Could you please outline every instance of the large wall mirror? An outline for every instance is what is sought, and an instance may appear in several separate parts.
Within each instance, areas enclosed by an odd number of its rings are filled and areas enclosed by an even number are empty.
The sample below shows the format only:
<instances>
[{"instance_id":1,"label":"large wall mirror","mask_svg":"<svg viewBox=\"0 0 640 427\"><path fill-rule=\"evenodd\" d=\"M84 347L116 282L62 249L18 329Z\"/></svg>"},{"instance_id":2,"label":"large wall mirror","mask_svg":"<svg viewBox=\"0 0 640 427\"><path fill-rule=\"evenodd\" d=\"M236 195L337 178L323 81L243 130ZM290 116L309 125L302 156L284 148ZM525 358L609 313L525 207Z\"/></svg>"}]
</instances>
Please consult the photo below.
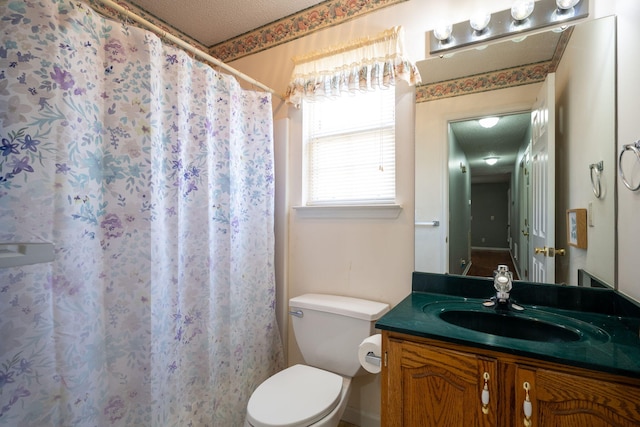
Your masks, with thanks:
<instances>
[{"instance_id":1,"label":"large wall mirror","mask_svg":"<svg viewBox=\"0 0 640 427\"><path fill-rule=\"evenodd\" d=\"M417 96L416 117L416 270L483 276L490 276L498 263L509 263L521 280L570 284L601 283L616 287L616 223L615 134L616 115L615 16L580 23L564 31L548 31L519 40L506 40L486 47L428 59L418 63L425 87L438 87L436 98L425 100ZM474 86L470 91L441 96L447 82L469 77ZM533 148L541 131L537 126L541 119L548 130L547 152ZM492 81L491 91L477 90L490 76L495 80L497 70L508 70L509 82ZM531 64L544 64L550 74L530 83L529 77L518 73L531 73L541 69ZM479 120L491 116L499 119L493 127L484 127Z\"/></svg>"}]
</instances>

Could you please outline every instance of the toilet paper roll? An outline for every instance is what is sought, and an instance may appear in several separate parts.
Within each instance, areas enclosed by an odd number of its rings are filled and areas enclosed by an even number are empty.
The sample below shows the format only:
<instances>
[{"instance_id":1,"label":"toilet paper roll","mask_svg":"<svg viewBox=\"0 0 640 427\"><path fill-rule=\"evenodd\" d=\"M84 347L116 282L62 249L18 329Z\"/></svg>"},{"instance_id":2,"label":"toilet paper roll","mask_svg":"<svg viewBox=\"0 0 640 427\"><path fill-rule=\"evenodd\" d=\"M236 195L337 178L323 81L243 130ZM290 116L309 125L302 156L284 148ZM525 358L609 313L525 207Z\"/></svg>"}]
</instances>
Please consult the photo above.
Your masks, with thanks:
<instances>
[{"instance_id":1,"label":"toilet paper roll","mask_svg":"<svg viewBox=\"0 0 640 427\"><path fill-rule=\"evenodd\" d=\"M379 373L381 370L381 334L375 334L368 337L359 345L358 354L359 362L364 369L371 373Z\"/></svg>"}]
</instances>

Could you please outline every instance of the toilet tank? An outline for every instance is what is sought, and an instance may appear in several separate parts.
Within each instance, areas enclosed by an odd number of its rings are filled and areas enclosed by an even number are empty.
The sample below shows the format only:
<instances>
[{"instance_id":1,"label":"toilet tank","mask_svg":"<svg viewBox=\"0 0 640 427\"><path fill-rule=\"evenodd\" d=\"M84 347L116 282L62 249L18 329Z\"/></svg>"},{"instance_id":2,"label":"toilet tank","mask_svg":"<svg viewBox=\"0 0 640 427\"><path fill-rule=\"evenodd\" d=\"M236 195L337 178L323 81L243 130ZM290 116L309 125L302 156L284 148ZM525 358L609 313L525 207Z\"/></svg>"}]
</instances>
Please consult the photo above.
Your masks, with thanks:
<instances>
[{"instance_id":1,"label":"toilet tank","mask_svg":"<svg viewBox=\"0 0 640 427\"><path fill-rule=\"evenodd\" d=\"M358 373L360 366L358 358L358 347L363 340L374 333L374 323L390 309L388 304L356 298L323 294L307 294L289 299L289 306L295 338L306 364L352 378Z\"/></svg>"}]
</instances>

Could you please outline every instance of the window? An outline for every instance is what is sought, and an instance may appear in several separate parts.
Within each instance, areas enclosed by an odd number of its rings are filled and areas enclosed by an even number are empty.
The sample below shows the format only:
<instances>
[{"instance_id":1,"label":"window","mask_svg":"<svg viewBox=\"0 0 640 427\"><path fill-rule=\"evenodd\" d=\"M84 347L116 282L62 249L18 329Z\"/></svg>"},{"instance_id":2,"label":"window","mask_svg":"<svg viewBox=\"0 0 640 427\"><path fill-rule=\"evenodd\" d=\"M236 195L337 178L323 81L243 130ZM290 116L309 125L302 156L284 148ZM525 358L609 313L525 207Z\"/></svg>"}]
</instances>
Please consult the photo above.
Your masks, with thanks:
<instances>
[{"instance_id":1,"label":"window","mask_svg":"<svg viewBox=\"0 0 640 427\"><path fill-rule=\"evenodd\" d=\"M357 92L353 95L310 101L303 100L304 156L305 162L304 173L306 206L339 205L389 204L395 203L395 90L393 86L387 89L363 92Z\"/></svg>"}]
</instances>

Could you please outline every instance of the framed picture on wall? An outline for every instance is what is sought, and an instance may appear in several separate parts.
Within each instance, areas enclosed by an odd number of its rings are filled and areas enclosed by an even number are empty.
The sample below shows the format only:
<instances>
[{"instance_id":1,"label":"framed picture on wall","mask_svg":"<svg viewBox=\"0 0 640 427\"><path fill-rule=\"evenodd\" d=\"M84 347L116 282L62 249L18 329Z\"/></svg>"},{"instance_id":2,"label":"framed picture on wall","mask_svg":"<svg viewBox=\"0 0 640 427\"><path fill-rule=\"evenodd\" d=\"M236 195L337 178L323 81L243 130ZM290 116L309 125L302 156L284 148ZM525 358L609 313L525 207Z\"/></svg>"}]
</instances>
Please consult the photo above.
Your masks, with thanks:
<instances>
[{"instance_id":1,"label":"framed picture on wall","mask_svg":"<svg viewBox=\"0 0 640 427\"><path fill-rule=\"evenodd\" d=\"M569 245L583 249L587 248L587 209L571 209L567 211L567 240Z\"/></svg>"}]
</instances>

